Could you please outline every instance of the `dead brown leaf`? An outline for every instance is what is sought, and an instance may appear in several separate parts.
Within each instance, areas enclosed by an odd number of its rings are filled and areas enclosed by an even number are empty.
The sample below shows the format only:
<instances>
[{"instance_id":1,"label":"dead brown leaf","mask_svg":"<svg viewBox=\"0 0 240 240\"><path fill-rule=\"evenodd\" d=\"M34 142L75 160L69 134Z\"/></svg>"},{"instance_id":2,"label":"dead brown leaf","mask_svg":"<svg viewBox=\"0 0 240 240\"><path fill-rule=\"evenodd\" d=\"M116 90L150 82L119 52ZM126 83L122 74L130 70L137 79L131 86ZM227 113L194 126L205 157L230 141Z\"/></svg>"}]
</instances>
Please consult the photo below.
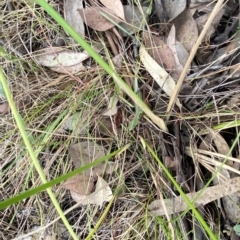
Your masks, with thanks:
<instances>
[{"instance_id":1,"label":"dead brown leaf","mask_svg":"<svg viewBox=\"0 0 240 240\"><path fill-rule=\"evenodd\" d=\"M105 31L110 29L115 25L112 23L101 15L100 12L102 12L114 21L118 23L122 21L124 21L117 17L116 16L116 15L106 8L102 7L94 6L95 7L91 7L83 9L78 9L78 11L82 19L85 23L86 25L95 30L100 31Z\"/></svg>"},{"instance_id":2,"label":"dead brown leaf","mask_svg":"<svg viewBox=\"0 0 240 240\"><path fill-rule=\"evenodd\" d=\"M67 74L71 73L69 74L75 74L85 69L85 67L81 64L83 63L79 63L79 64L72 66L65 66L67 67L62 66L52 67L50 68L51 70L59 73Z\"/></svg>"},{"instance_id":3,"label":"dead brown leaf","mask_svg":"<svg viewBox=\"0 0 240 240\"><path fill-rule=\"evenodd\" d=\"M200 194L201 191L186 194L188 198L191 202L199 195L201 196L194 202L194 206L197 207L201 206L223 197L226 196L230 195L240 190L240 177L236 177L238 178L229 179L222 183L218 185L206 188L202 194ZM173 214L184 211L188 208L188 205L184 199L180 196L177 197L163 200L168 214ZM153 216L162 216L166 214L165 210L164 209L162 200L155 200L150 204L148 208L150 212Z\"/></svg>"},{"instance_id":4,"label":"dead brown leaf","mask_svg":"<svg viewBox=\"0 0 240 240\"><path fill-rule=\"evenodd\" d=\"M100 0L101 3L108 9L112 11L115 15L124 20L125 20L125 18L123 6L121 1L119 0Z\"/></svg>"},{"instance_id":5,"label":"dead brown leaf","mask_svg":"<svg viewBox=\"0 0 240 240\"><path fill-rule=\"evenodd\" d=\"M186 50L190 52L195 44L198 38L198 30L197 25L190 12L187 8L186 10L179 15L179 16L172 21L176 29L176 36L178 41L183 45Z\"/></svg>"},{"instance_id":6,"label":"dead brown leaf","mask_svg":"<svg viewBox=\"0 0 240 240\"><path fill-rule=\"evenodd\" d=\"M109 202L112 198L113 194L111 189L108 185L108 184L102 177L98 176L98 180L96 184L96 188L95 191L91 194L87 196L88 195L83 195L72 192L71 193L72 198L77 202L81 202L82 205L86 205L90 204L99 205L101 208L104 202Z\"/></svg>"},{"instance_id":7,"label":"dead brown leaf","mask_svg":"<svg viewBox=\"0 0 240 240\"><path fill-rule=\"evenodd\" d=\"M238 207L240 200L239 196L235 193L232 193L227 196L223 196L222 199L222 203L227 217L233 222L237 222L240 217L240 211ZM218 153L223 154L221 155L227 156L230 150L230 149L227 143L223 137L221 136L219 132L216 132L210 129L208 135L206 135L205 140L205 144L203 141L200 145L201 149L207 149L207 142L209 145L213 141L217 149ZM229 177L236 174L232 172L223 167L220 171L220 172L225 178L225 180L223 180L219 177L215 177L213 180L214 185L223 184L226 180L231 178ZM228 160L225 164L231 167L233 167L234 166L233 161ZM215 162L216 160L218 164L218 162L216 159ZM230 156L231 158L231 153ZM221 163L220 161L219 164Z\"/></svg>"},{"instance_id":8,"label":"dead brown leaf","mask_svg":"<svg viewBox=\"0 0 240 240\"><path fill-rule=\"evenodd\" d=\"M148 8L146 7L142 7L142 11L141 12L137 6L125 5L124 8L124 12L126 21L119 24L130 34L134 34L133 33L141 31L144 27L146 23L147 13L146 15ZM124 37L128 36L128 34L126 34L126 32L120 30L120 34Z\"/></svg>"},{"instance_id":9,"label":"dead brown leaf","mask_svg":"<svg viewBox=\"0 0 240 240\"><path fill-rule=\"evenodd\" d=\"M89 58L89 54L84 51L85 52L77 52L59 47L51 47L43 49L40 52L36 53L35 59L37 60L38 64L49 68L52 70L60 73L69 74L69 73L74 74L84 69L82 62L88 58Z\"/></svg>"},{"instance_id":10,"label":"dead brown leaf","mask_svg":"<svg viewBox=\"0 0 240 240\"><path fill-rule=\"evenodd\" d=\"M230 147L229 147L227 142L226 141L221 135L221 134L212 130L210 130L210 134L211 138L214 142L216 146L218 153L222 154L227 156L230 150ZM227 161L226 164L232 167L233 165L233 161ZM231 157L232 155L230 154L229 156Z\"/></svg>"},{"instance_id":11,"label":"dead brown leaf","mask_svg":"<svg viewBox=\"0 0 240 240\"><path fill-rule=\"evenodd\" d=\"M145 46L147 50L150 55L161 67L170 72L174 70L175 66L175 59L171 49L170 49L168 45L157 36L151 35L147 33L143 32L143 37L145 44Z\"/></svg>"},{"instance_id":12,"label":"dead brown leaf","mask_svg":"<svg viewBox=\"0 0 240 240\"><path fill-rule=\"evenodd\" d=\"M112 123L110 118L100 118L99 120L99 117L96 121L95 128L96 126L96 131L106 136L113 137L113 129L112 124L114 123Z\"/></svg>"},{"instance_id":13,"label":"dead brown leaf","mask_svg":"<svg viewBox=\"0 0 240 240\"><path fill-rule=\"evenodd\" d=\"M176 41L176 46L175 44L176 49L180 64L184 67L186 63L189 56L189 54L182 44L180 42ZM188 74L190 70L190 66L188 72Z\"/></svg>"},{"instance_id":14,"label":"dead brown leaf","mask_svg":"<svg viewBox=\"0 0 240 240\"><path fill-rule=\"evenodd\" d=\"M169 19L169 21L173 20L175 18L185 10L186 6L186 0L180 0L176 1L164 1L165 6Z\"/></svg>"},{"instance_id":15,"label":"dead brown leaf","mask_svg":"<svg viewBox=\"0 0 240 240\"><path fill-rule=\"evenodd\" d=\"M141 45L139 52L140 56L140 60L141 60L143 64L146 69L156 82L163 90L167 95L171 97L172 94L175 87L175 82L164 69L160 67L156 61L147 53L146 49L142 46ZM178 98L176 102L179 107L181 107L180 100L179 102Z\"/></svg>"},{"instance_id":16,"label":"dead brown leaf","mask_svg":"<svg viewBox=\"0 0 240 240\"><path fill-rule=\"evenodd\" d=\"M59 47L51 47L43 49L39 52L38 52L35 58L40 65L51 68L56 67L62 66L63 67L73 66L81 63L88 58L89 58L89 54L85 52L77 52Z\"/></svg>"},{"instance_id":17,"label":"dead brown leaf","mask_svg":"<svg viewBox=\"0 0 240 240\"><path fill-rule=\"evenodd\" d=\"M65 18L66 20L73 29L83 38L84 38L85 34L85 30L83 21L79 18L78 9L82 9L83 7L83 1L70 0L66 0L64 4L64 12Z\"/></svg>"},{"instance_id":18,"label":"dead brown leaf","mask_svg":"<svg viewBox=\"0 0 240 240\"><path fill-rule=\"evenodd\" d=\"M85 141L81 142L78 142L80 143L70 145L69 150L75 168L78 168L83 165L90 163L96 159L100 158L104 156L105 156L105 149L101 146L91 141Z\"/></svg>"},{"instance_id":19,"label":"dead brown leaf","mask_svg":"<svg viewBox=\"0 0 240 240\"><path fill-rule=\"evenodd\" d=\"M206 41L210 40L211 36L215 33L215 30L219 23L225 11L225 9L223 8L221 8L218 13L216 17L213 20L206 34L203 39L203 42ZM209 12L197 18L196 21L199 32L201 32L209 17L211 13L212 12Z\"/></svg>"},{"instance_id":20,"label":"dead brown leaf","mask_svg":"<svg viewBox=\"0 0 240 240\"><path fill-rule=\"evenodd\" d=\"M174 70L171 75L175 78L177 78L178 79L181 74L182 70L183 70L183 66L180 61L180 59L178 55L179 52L176 41L176 30L174 25L173 25L170 31L167 39L167 43L172 52L173 55L175 60L175 66Z\"/></svg>"},{"instance_id":21,"label":"dead brown leaf","mask_svg":"<svg viewBox=\"0 0 240 240\"><path fill-rule=\"evenodd\" d=\"M67 181L60 185L59 186L59 187L64 188L70 190L70 191L80 195L87 195L91 193L94 186L94 182L92 178L86 175L82 174L78 174L73 177L69 178Z\"/></svg>"},{"instance_id":22,"label":"dead brown leaf","mask_svg":"<svg viewBox=\"0 0 240 240\"><path fill-rule=\"evenodd\" d=\"M69 150L71 157L72 160L75 167L76 168L78 168L86 164L93 162L94 160L102 157L105 156L106 150L101 146L91 141L84 141L77 144L70 145ZM105 174L103 173L109 174L113 172L113 171L117 169L117 164L109 161L105 163L101 163L88 170L84 172L84 174L89 175L95 176Z\"/></svg>"}]
</instances>

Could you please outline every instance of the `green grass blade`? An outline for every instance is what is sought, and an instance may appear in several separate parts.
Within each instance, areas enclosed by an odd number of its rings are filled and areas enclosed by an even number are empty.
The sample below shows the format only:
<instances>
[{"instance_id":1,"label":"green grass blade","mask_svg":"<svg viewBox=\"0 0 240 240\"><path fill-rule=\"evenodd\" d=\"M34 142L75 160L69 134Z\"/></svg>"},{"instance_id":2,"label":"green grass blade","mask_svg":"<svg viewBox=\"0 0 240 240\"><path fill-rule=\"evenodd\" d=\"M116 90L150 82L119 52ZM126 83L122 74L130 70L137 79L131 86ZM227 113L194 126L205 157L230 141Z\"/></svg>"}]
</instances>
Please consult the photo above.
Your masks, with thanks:
<instances>
[{"instance_id":1,"label":"green grass blade","mask_svg":"<svg viewBox=\"0 0 240 240\"><path fill-rule=\"evenodd\" d=\"M124 148L122 148L114 152L96 160L91 163L87 164L82 167L76 169L55 179L35 188L24 192L4 201L0 202L0 210L1 210L9 206L22 200L32 196L51 187L68 179L69 178L74 176L79 173L83 172L107 160L112 157L121 152Z\"/></svg>"},{"instance_id":2,"label":"green grass blade","mask_svg":"<svg viewBox=\"0 0 240 240\"><path fill-rule=\"evenodd\" d=\"M0 66L0 81L3 87L7 99L13 115L24 142L26 146L28 152L37 171L43 183L47 183L47 181L42 169L38 160L28 137L28 135L25 129L25 124L23 120L18 112L14 102L13 99L11 92L9 88L2 69ZM49 189L48 187L47 192L52 202L58 213L65 225L73 239L78 239L77 235L74 232L60 207L60 206L54 194L50 188Z\"/></svg>"}]
</instances>

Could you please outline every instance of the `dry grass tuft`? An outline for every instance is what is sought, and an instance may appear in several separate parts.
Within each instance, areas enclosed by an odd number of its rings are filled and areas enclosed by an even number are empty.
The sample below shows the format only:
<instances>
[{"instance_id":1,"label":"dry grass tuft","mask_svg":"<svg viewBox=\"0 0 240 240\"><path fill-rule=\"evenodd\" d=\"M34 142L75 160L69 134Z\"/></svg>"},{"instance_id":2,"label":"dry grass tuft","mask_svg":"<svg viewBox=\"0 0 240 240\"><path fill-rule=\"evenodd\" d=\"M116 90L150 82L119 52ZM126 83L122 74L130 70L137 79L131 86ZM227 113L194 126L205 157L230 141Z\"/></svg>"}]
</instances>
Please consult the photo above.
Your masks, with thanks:
<instances>
[{"instance_id":1,"label":"dry grass tuft","mask_svg":"<svg viewBox=\"0 0 240 240\"><path fill-rule=\"evenodd\" d=\"M74 169L68 150L69 145L84 140L93 140L109 149L117 149L129 143L133 144L126 153L117 159L120 168L112 174L105 177L113 190L122 184L120 193L96 234L95 239L172 239L171 227L174 228L176 240L186 235L193 229L187 229L187 221L192 222L192 216L188 213L181 220L177 214L172 217L171 226L165 217L152 218L147 211L147 205L162 194L167 198L171 198L175 193L172 185L151 155L144 148L139 137L143 137L164 163L170 166L176 159L176 148L180 149L183 157L183 168L188 186L185 190L193 189L194 179L200 171L204 179L210 179L209 172L184 154L186 146L198 147L203 139L200 131L219 124L239 119L239 105L237 101L231 106L232 94L239 94L239 77L220 74L206 65L195 66L192 70L196 76L190 76L184 83L178 97L186 106L181 113L173 110L171 117L166 123L169 127L170 134L166 135L144 118L140 118L137 127L130 133L128 126L135 113L132 101L126 96L120 99L118 107L120 114L119 118L101 116L108 106L110 96L115 92L115 84L91 59L84 62L86 69L75 75L56 73L37 64L32 53L49 46L66 46L70 49L82 50L40 7L24 0L14 2L3 0L0 4L0 10L3 14L0 20L0 63L4 70L16 104L24 122L32 144L47 178L51 180ZM54 239L71 239L57 214L47 194L43 192L20 203L14 205L0 212L0 240L21 239L20 234L27 234L35 236L31 239L46 239L50 236ZM0 117L0 201L42 184L32 164L10 111ZM68 191L55 187L53 190L72 227L80 239L84 239L95 225L104 212L104 207L101 209L95 206L82 206L74 202ZM169 100L155 84L151 77L141 65L138 75L142 97L156 115L164 118ZM138 63L133 55L132 42L126 39L125 63L117 69L119 74L129 85L133 85L134 69ZM68 117L79 111L86 122L85 135L79 136L77 130L67 131L62 128ZM220 232L219 225L213 213L218 211L213 203L205 209L205 217L214 232ZM196 75L202 71L208 79L200 90L192 91L189 98L189 86L195 87L198 83ZM91 30L86 37L90 41L99 41L106 42L106 37ZM239 129L235 127L222 132L230 145ZM61 14L63 14L63 1L51 1L51 5ZM177 176L176 168L170 167L171 174ZM177 137L181 144L174 148L174 141ZM233 57L230 53L226 65L229 66ZM55 129L50 129L54 121L59 121ZM106 49L101 52L103 57L110 53ZM67 113L62 119L58 118L66 109ZM50 132L50 136L46 141L45 136ZM211 148L217 148L212 142ZM115 39L120 49L121 44ZM240 150L236 149L235 156ZM30 233L36 230L35 234Z\"/></svg>"}]
</instances>

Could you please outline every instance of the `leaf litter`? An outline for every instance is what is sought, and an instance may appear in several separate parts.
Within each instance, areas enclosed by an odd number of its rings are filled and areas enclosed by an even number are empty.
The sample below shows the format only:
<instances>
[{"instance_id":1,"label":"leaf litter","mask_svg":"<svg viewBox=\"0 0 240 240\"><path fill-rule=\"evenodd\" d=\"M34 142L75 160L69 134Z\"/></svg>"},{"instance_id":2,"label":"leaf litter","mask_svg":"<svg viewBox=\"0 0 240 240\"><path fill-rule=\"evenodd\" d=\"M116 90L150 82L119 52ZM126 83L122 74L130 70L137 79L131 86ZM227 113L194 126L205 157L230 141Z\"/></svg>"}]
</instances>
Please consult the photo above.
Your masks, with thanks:
<instances>
[{"instance_id":1,"label":"leaf litter","mask_svg":"<svg viewBox=\"0 0 240 240\"><path fill-rule=\"evenodd\" d=\"M157 64L158 63L154 61L143 46L141 46L139 51L140 57L141 60L146 69L157 83L163 90L167 95L171 97L174 89L175 87L175 83L174 81L166 71ZM177 100L177 105L181 107L179 100Z\"/></svg>"},{"instance_id":2,"label":"leaf litter","mask_svg":"<svg viewBox=\"0 0 240 240\"><path fill-rule=\"evenodd\" d=\"M156 228L150 224L146 225L144 213L148 204L150 213L155 216L177 214L187 209L185 203L144 147L139 145L139 136L143 137L158 155L192 201L228 155L229 159L215 178L211 186L203 190L203 194L195 203L203 219L211 223L215 235L227 240L225 230L219 229L218 223L231 222L231 228L239 219L239 188L239 148L235 146L229 156L229 151L238 133L239 119L239 2L233 0L225 1L209 25L207 32L197 46L199 37L212 15L215 8L222 1L176 1L154 0L153 5L148 2L134 3L109 0L82 2L70 0L64 2L55 0L51 3L61 13L72 27L94 47L95 43L100 44L98 51L103 59L113 60L117 72L132 90L137 82L136 94L145 103L150 112L154 112L155 124L137 106L101 68L44 12L36 7L35 11L42 17L36 18L25 4L2 4L0 8L4 12L0 40L0 56L5 75L8 79L21 115L26 122L27 129L31 129L33 137L50 131L44 127L49 126L69 107L69 116L54 130L49 138L49 147L42 144L36 145L36 149L41 146L39 161L50 178L59 174L63 174L71 168L78 168L108 154L106 150L114 151L126 143L133 142L134 147L122 154L66 181L58 187L67 189L58 200L64 208L78 201L82 209L71 212L71 222L82 224L78 233L80 239L85 239L87 234L84 229L91 229L102 215L104 203L110 201L113 195L112 190L116 188L121 179L126 188L120 198L115 198L114 203L96 234L97 239L110 239L113 235L120 239L129 239L137 233L142 237L153 239L157 235L162 236L164 231L171 232L173 240L175 227L182 226L187 230L184 234L181 229L175 230L184 238L188 233L198 237L197 219L190 214L172 227L173 231L163 230L162 224ZM15 130L10 110L4 112L8 104L4 99L1 112L1 167L4 177L1 178L5 187L1 189L4 199L21 191L8 186L4 179L11 179L11 186L22 186L24 177L29 175L29 167L22 164L26 158L14 166L15 159L22 150L19 135ZM1 229L7 239L13 239L17 235L15 229L31 229L32 220L38 214L51 216L55 214L49 206L49 199L42 195L43 208L38 212L38 206L29 203L34 209L24 221L17 216L9 230ZM171 112L165 113L170 101L174 96L177 100ZM103 207L97 214L92 214L93 205ZM9 215L4 213L0 215L3 222L8 223ZM75 77L83 80L86 85L82 87L75 81ZM114 225L120 226L115 232L107 231ZM111 92L111 97L105 102L107 92ZM32 180L37 183L35 174L31 174ZM168 219L166 226L173 225L172 221ZM39 70L36 64L47 67ZM180 80L183 72L185 74L182 84ZM218 208L214 207L213 201L218 202ZM61 235L56 237L63 239L70 239ZM159 201L162 192L167 194ZM201 228L203 237L207 232ZM17 9L19 18L14 17ZM24 11L24 21L20 21ZM9 206L10 212L16 210ZM203 150L203 141L207 144ZM92 217L86 221L86 215ZM28 208L22 205L24 211ZM197 53L191 56L196 49Z\"/></svg>"},{"instance_id":3,"label":"leaf litter","mask_svg":"<svg viewBox=\"0 0 240 240\"><path fill-rule=\"evenodd\" d=\"M70 0L66 0L64 6L64 11L65 19L70 25L80 36L84 38L85 36L85 30L83 21L80 19L78 14L79 14L77 10L79 9L83 9L83 3L82 1Z\"/></svg>"},{"instance_id":4,"label":"leaf litter","mask_svg":"<svg viewBox=\"0 0 240 240\"><path fill-rule=\"evenodd\" d=\"M92 204L99 205L101 208L104 202L109 202L113 196L112 191L106 182L100 175L106 174L110 174L117 170L118 165L112 162L105 163L101 163L90 169L69 179L58 187L64 188L70 190L71 195L75 202L79 202L84 205ZM73 164L77 168L78 168L92 162L94 160L105 156L105 149L101 146L93 142L89 141L83 141L78 144L70 145L69 150ZM92 192L94 185L94 178L98 177L94 192Z\"/></svg>"},{"instance_id":5,"label":"leaf litter","mask_svg":"<svg viewBox=\"0 0 240 240\"><path fill-rule=\"evenodd\" d=\"M197 207L201 206L223 197L226 196L230 195L240 190L239 184L240 182L240 177L232 179L230 179L226 181L219 185L211 187L206 188L201 195L201 191L187 194L186 195L191 202L194 202L194 205ZM166 199L165 198L164 203L160 200L153 201L149 206L148 208L150 212L153 216L162 216L166 214L166 213L171 214L173 214L181 212L187 209L188 205L185 201L181 196L171 199ZM166 208L166 212L163 206L164 204ZM197 200L193 199L197 198Z\"/></svg>"},{"instance_id":6,"label":"leaf litter","mask_svg":"<svg viewBox=\"0 0 240 240\"><path fill-rule=\"evenodd\" d=\"M124 21L123 20L117 17L113 11L112 13L109 9L102 7L95 6L91 7L83 9L79 9L78 11L80 15L82 20L84 21L86 25L95 30L101 31L105 31L110 29L115 26L114 25L114 24L101 15L100 11L101 12L102 12L115 22L118 23L122 21Z\"/></svg>"}]
</instances>

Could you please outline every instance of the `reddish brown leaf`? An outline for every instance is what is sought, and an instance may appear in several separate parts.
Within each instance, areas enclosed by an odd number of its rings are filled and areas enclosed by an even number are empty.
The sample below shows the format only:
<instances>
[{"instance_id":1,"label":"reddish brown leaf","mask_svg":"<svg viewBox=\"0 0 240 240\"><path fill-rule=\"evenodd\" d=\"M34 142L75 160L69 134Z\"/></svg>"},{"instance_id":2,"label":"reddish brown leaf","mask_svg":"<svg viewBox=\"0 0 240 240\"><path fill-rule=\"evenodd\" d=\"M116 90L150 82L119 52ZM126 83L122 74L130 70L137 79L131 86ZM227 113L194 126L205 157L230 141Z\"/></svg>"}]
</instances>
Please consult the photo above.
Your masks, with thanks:
<instances>
[{"instance_id":1,"label":"reddish brown leaf","mask_svg":"<svg viewBox=\"0 0 240 240\"><path fill-rule=\"evenodd\" d=\"M73 177L69 178L66 182L60 185L59 187L67 189L71 191L72 192L82 195L86 195L90 194L93 188L94 184L94 183L92 178L88 176L84 176L83 174L78 174Z\"/></svg>"},{"instance_id":2,"label":"reddish brown leaf","mask_svg":"<svg viewBox=\"0 0 240 240\"><path fill-rule=\"evenodd\" d=\"M86 25L95 30L100 31L105 31L110 29L115 25L112 23L101 15L100 12L102 12L114 21L118 23L122 21L122 20L118 18L109 10L103 7L99 8L101 7L94 6L96 7L92 7L84 9L78 9L78 11L82 19L85 23Z\"/></svg>"},{"instance_id":3,"label":"reddish brown leaf","mask_svg":"<svg viewBox=\"0 0 240 240\"><path fill-rule=\"evenodd\" d=\"M143 38L145 42L145 46L146 46L148 52L153 59L162 67L167 71L171 71L170 72L174 69L175 65L175 61L174 56L171 49L170 50L169 46L157 36L151 35L147 33L143 33Z\"/></svg>"}]
</instances>

